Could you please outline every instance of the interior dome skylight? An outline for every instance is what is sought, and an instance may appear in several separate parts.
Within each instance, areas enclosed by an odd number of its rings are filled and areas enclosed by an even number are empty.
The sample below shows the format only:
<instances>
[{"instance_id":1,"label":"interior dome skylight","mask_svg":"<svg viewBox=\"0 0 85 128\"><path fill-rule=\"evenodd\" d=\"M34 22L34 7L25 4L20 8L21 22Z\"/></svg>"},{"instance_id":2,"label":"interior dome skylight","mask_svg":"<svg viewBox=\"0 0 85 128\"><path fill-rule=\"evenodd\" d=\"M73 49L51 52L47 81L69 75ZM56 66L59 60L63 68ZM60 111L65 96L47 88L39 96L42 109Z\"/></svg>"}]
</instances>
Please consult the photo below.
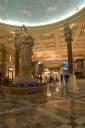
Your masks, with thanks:
<instances>
[{"instance_id":1,"label":"interior dome skylight","mask_svg":"<svg viewBox=\"0 0 85 128\"><path fill-rule=\"evenodd\" d=\"M0 3L0 22L13 25L17 25L20 26L24 24L24 25L29 26L37 26L49 24L55 23L59 21L61 21L75 14L81 10L81 9L85 7L85 0L1 0Z\"/></svg>"}]
</instances>

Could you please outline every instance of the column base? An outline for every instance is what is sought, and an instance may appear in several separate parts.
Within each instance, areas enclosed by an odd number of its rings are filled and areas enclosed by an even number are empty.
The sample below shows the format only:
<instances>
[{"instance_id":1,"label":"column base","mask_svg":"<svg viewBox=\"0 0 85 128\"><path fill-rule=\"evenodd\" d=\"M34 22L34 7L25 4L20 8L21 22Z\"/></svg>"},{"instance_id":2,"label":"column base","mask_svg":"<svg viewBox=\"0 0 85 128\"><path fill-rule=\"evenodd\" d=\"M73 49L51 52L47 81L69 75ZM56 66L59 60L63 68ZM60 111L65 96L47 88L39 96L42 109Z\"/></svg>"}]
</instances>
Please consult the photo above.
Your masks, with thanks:
<instances>
[{"instance_id":1,"label":"column base","mask_svg":"<svg viewBox=\"0 0 85 128\"><path fill-rule=\"evenodd\" d=\"M67 85L67 93L72 96L77 94L77 85L76 76L74 75L70 75L69 78Z\"/></svg>"}]
</instances>

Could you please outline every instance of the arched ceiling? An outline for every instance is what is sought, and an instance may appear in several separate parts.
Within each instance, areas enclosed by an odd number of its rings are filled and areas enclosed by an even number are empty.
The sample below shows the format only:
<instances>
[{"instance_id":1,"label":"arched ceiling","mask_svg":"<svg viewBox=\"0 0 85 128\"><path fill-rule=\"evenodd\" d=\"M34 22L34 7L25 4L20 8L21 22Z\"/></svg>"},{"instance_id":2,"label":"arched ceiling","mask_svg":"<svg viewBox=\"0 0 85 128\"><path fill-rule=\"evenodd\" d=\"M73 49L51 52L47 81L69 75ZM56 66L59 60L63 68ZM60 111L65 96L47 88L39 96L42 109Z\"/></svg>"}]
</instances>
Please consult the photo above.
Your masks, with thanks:
<instances>
[{"instance_id":1,"label":"arched ceiling","mask_svg":"<svg viewBox=\"0 0 85 128\"><path fill-rule=\"evenodd\" d=\"M28 27L26 26L28 33L30 33L33 37L35 44L33 48L33 53L36 61L37 60L44 61L47 65L51 65L55 64L59 65L64 62L62 61L65 59L67 59L67 48L64 35L64 25L67 23L69 23L72 29L72 36L73 40L72 45L73 54L73 58L85 58L85 8L84 8L76 14L72 16L67 19L57 23L49 25L41 26L31 27L33 26ZM14 55L15 48L14 45L14 36L15 32L20 31L21 31L21 26L17 26L9 25L1 23L0 24L0 48L4 47L11 56L12 54L12 50ZM8 58L9 60L9 57Z\"/></svg>"},{"instance_id":2,"label":"arched ceiling","mask_svg":"<svg viewBox=\"0 0 85 128\"><path fill-rule=\"evenodd\" d=\"M15 25L21 25L23 24L27 26L35 26L44 25L48 24L55 23L64 19L73 15L78 12L84 7L85 7L85 0L0 0L0 22Z\"/></svg>"}]
</instances>

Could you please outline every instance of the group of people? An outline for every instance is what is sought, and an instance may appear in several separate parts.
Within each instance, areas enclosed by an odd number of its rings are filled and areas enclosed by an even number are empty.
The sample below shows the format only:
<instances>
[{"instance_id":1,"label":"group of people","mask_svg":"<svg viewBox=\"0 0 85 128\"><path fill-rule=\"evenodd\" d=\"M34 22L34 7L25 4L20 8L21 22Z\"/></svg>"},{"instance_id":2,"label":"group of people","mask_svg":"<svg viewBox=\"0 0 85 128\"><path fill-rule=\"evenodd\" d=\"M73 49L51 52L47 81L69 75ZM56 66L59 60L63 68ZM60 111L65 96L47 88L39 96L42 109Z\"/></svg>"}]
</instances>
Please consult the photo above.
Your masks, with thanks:
<instances>
[{"instance_id":1,"label":"group of people","mask_svg":"<svg viewBox=\"0 0 85 128\"><path fill-rule=\"evenodd\" d=\"M47 85L48 80L47 76L39 75L40 84L41 83L46 83Z\"/></svg>"},{"instance_id":2,"label":"group of people","mask_svg":"<svg viewBox=\"0 0 85 128\"><path fill-rule=\"evenodd\" d=\"M40 83L47 83L45 84L50 83L57 82L61 82L62 85L65 81L65 84L67 84L69 79L69 75L68 74L64 74L56 75L57 74L48 76L46 75L42 74L35 77L35 78L39 80Z\"/></svg>"},{"instance_id":3,"label":"group of people","mask_svg":"<svg viewBox=\"0 0 85 128\"><path fill-rule=\"evenodd\" d=\"M57 75L49 76L42 74L43 75L39 75L39 79L40 83L45 83L48 84L46 83L57 82L58 80L58 79Z\"/></svg>"}]
</instances>

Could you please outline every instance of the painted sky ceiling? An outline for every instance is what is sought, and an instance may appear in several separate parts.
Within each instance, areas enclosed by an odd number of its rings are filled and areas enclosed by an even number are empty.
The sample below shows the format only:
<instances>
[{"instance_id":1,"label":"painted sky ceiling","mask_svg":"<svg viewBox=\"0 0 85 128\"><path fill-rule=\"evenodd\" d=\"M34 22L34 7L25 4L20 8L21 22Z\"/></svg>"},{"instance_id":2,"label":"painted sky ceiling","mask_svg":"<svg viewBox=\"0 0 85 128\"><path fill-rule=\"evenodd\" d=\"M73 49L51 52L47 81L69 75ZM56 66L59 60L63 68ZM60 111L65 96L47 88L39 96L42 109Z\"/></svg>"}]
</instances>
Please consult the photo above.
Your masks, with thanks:
<instances>
[{"instance_id":1,"label":"painted sky ceiling","mask_svg":"<svg viewBox=\"0 0 85 128\"><path fill-rule=\"evenodd\" d=\"M0 0L0 22L1 22L14 25L21 25L23 24L29 26L36 26L48 24L54 23L62 20L76 13L84 7L85 7L85 0Z\"/></svg>"}]
</instances>

